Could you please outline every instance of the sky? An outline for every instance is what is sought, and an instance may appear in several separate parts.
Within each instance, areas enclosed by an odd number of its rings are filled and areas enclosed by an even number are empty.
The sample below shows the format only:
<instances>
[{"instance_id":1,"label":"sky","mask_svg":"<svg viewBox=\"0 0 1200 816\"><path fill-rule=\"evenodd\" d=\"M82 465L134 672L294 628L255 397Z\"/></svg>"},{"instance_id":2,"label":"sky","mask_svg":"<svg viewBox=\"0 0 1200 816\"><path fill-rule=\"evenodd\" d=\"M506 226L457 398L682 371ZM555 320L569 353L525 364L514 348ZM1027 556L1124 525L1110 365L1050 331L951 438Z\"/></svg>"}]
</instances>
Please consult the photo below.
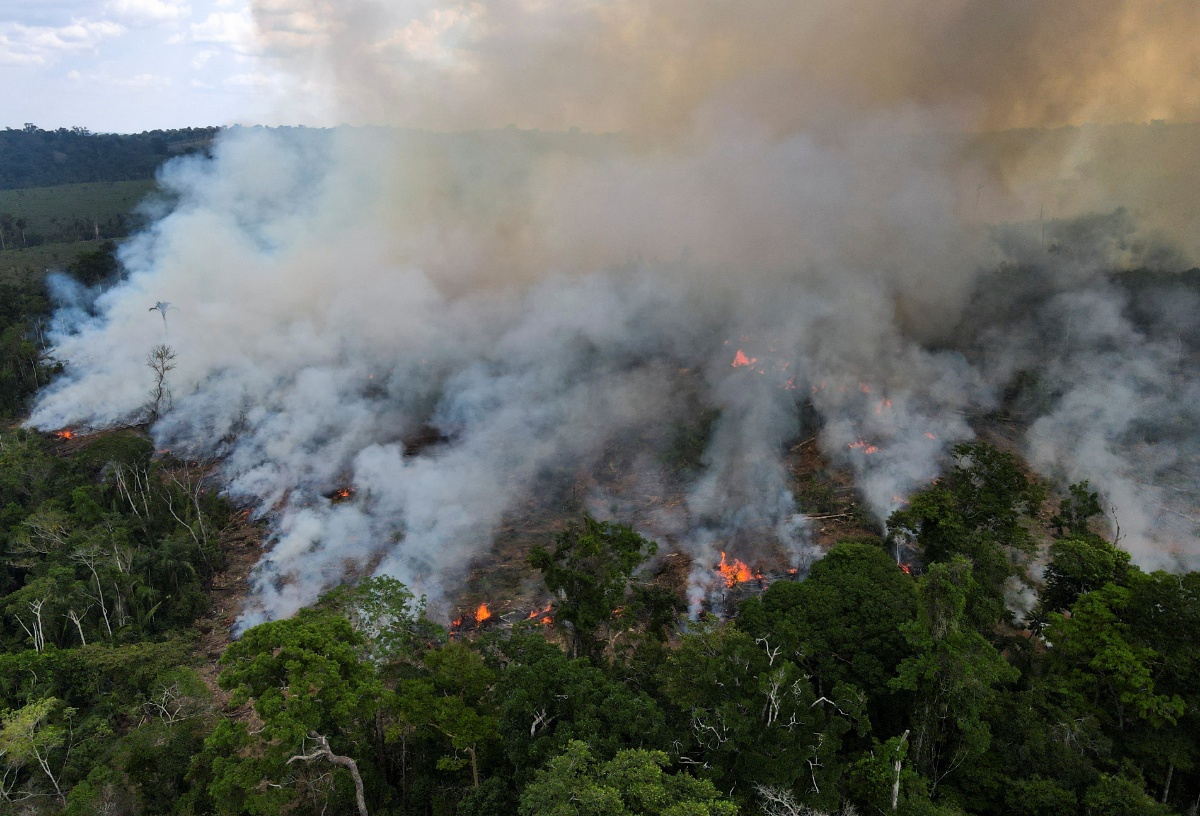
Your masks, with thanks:
<instances>
[{"instance_id":1,"label":"sky","mask_svg":"<svg viewBox=\"0 0 1200 816\"><path fill-rule=\"evenodd\" d=\"M786 133L820 118L835 125L845 110L921 111L964 130L1059 126L1068 124L1200 120L1200 4L1193 0L1012 0L994 5L953 0L745 0L352 0L0 0L0 127L83 127L102 132L233 124L385 124L455 130L488 127L676 132L744 116Z\"/></svg>"},{"instance_id":2,"label":"sky","mask_svg":"<svg viewBox=\"0 0 1200 816\"><path fill-rule=\"evenodd\" d=\"M289 124L279 99L289 81L286 74L272 68L257 47L250 8L243 0L0 0L0 127L19 128L29 122L45 129L81 126L96 132L139 132L145 130L244 123Z\"/></svg>"}]
</instances>

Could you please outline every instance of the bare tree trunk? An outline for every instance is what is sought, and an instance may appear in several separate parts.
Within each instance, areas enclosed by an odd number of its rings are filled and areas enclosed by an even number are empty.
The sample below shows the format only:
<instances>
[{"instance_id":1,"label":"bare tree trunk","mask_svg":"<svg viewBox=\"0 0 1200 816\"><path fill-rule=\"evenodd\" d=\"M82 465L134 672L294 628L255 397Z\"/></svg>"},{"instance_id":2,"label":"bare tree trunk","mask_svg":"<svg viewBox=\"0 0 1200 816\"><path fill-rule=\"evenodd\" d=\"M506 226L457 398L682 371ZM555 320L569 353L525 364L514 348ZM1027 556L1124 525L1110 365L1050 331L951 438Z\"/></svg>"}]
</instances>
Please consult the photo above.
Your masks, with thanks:
<instances>
[{"instance_id":1,"label":"bare tree trunk","mask_svg":"<svg viewBox=\"0 0 1200 816\"><path fill-rule=\"evenodd\" d=\"M34 630L35 650L39 652L43 651L45 647L45 639L41 611L46 599L30 602L29 606L34 616L33 621Z\"/></svg>"},{"instance_id":2,"label":"bare tree trunk","mask_svg":"<svg viewBox=\"0 0 1200 816\"><path fill-rule=\"evenodd\" d=\"M85 565L93 576L97 589L95 599L99 605L102 617L108 636L112 638L112 630L108 613L107 606L98 572L95 566L99 554L93 549L76 552L73 557L76 561Z\"/></svg>"},{"instance_id":3,"label":"bare tree trunk","mask_svg":"<svg viewBox=\"0 0 1200 816\"><path fill-rule=\"evenodd\" d=\"M67 612L67 618L73 622L76 626L81 639L81 644L86 647L87 644L81 624L81 619L78 613L77 614L73 608Z\"/></svg>"},{"instance_id":4,"label":"bare tree trunk","mask_svg":"<svg viewBox=\"0 0 1200 816\"><path fill-rule=\"evenodd\" d=\"M897 809L900 790L900 781L902 765L902 761L898 755L894 763L894 780L892 788L891 801L891 808L894 813ZM909 732L907 729L903 735L898 750L904 746L908 738Z\"/></svg>"},{"instance_id":5,"label":"bare tree trunk","mask_svg":"<svg viewBox=\"0 0 1200 816\"><path fill-rule=\"evenodd\" d=\"M1174 767L1173 762L1171 762L1168 767L1168 771L1162 795L1161 802L1166 805L1168 799L1173 775Z\"/></svg>"},{"instance_id":6,"label":"bare tree trunk","mask_svg":"<svg viewBox=\"0 0 1200 816\"><path fill-rule=\"evenodd\" d=\"M310 754L293 756L285 764L290 764L296 761L312 762L317 759L323 758L330 763L348 769L355 783L358 812L362 816L368 816L365 800L365 793L362 779L354 759L347 756L340 756L333 753L326 737L315 732L310 732L309 737L317 742L318 748Z\"/></svg>"}]
</instances>

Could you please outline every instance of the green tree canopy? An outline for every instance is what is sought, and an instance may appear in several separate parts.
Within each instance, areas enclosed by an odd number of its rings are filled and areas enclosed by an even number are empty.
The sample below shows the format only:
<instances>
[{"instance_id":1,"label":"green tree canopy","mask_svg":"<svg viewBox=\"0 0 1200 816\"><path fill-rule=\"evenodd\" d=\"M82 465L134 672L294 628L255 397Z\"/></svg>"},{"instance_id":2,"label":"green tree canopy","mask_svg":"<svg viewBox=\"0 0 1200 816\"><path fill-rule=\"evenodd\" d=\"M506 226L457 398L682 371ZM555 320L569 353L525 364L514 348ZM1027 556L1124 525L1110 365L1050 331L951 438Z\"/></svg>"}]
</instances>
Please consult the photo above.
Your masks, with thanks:
<instances>
[{"instance_id":1,"label":"green tree canopy","mask_svg":"<svg viewBox=\"0 0 1200 816\"><path fill-rule=\"evenodd\" d=\"M693 778L686 773L672 774L663 771L670 764L667 755L661 751L623 750L607 761L596 761L585 742L570 741L562 754L551 759L544 770L540 770L521 795L519 812L524 816L737 816L738 807L722 797L710 781Z\"/></svg>"}]
</instances>

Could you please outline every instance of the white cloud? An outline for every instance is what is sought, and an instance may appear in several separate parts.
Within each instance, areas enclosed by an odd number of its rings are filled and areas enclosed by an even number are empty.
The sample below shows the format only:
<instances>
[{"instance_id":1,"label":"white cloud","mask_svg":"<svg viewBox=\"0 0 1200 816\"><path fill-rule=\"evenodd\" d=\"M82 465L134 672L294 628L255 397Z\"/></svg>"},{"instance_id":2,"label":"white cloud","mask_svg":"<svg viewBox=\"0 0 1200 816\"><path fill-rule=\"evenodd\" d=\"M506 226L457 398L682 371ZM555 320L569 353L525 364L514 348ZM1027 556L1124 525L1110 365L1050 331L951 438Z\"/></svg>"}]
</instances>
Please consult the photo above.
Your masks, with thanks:
<instances>
[{"instance_id":1,"label":"white cloud","mask_svg":"<svg viewBox=\"0 0 1200 816\"><path fill-rule=\"evenodd\" d=\"M141 73L131 76L113 80L114 84L126 87L149 88L164 88L172 86L172 78L165 76L146 73Z\"/></svg>"},{"instance_id":2,"label":"white cloud","mask_svg":"<svg viewBox=\"0 0 1200 816\"><path fill-rule=\"evenodd\" d=\"M90 50L103 40L121 35L126 29L121 24L108 20L74 20L69 24L61 26L30 26L19 23L0 23L0 64L44 65L53 61L66 53Z\"/></svg>"},{"instance_id":3,"label":"white cloud","mask_svg":"<svg viewBox=\"0 0 1200 816\"><path fill-rule=\"evenodd\" d=\"M110 0L107 7L111 14L133 25L144 25L180 21L191 15L191 7L183 0Z\"/></svg>"},{"instance_id":4,"label":"white cloud","mask_svg":"<svg viewBox=\"0 0 1200 816\"><path fill-rule=\"evenodd\" d=\"M248 12L212 12L203 22L190 24L190 35L193 42L222 46L245 54L254 50L255 32L254 23Z\"/></svg>"},{"instance_id":5,"label":"white cloud","mask_svg":"<svg viewBox=\"0 0 1200 816\"><path fill-rule=\"evenodd\" d=\"M248 72L229 76L223 82L228 86L245 88L274 89L284 86L283 78L279 75L260 72Z\"/></svg>"}]
</instances>

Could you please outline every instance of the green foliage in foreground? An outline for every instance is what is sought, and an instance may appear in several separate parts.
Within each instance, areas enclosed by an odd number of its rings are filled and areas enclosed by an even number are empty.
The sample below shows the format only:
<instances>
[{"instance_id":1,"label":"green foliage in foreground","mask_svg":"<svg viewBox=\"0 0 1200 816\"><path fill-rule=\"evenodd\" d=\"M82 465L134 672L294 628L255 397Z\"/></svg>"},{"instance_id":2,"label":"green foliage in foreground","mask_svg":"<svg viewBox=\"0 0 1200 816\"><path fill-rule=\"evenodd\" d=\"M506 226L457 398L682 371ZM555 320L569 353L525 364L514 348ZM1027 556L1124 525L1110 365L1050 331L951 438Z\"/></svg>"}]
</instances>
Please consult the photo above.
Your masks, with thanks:
<instances>
[{"instance_id":1,"label":"green foliage in foreground","mask_svg":"<svg viewBox=\"0 0 1200 816\"><path fill-rule=\"evenodd\" d=\"M67 444L25 431L0 431L0 609L5 617L0 639L0 811L98 813L110 806L137 813L168 813L185 789L189 764L210 728L208 691L192 669L191 623L208 608L203 582L220 568L219 532L229 519L228 507L205 489L205 475L180 464L153 460L150 441L132 429ZM65 445L80 445L68 455Z\"/></svg>"},{"instance_id":2,"label":"green foliage in foreground","mask_svg":"<svg viewBox=\"0 0 1200 816\"><path fill-rule=\"evenodd\" d=\"M51 441L22 432L3 435L1 480L5 626L0 672L0 811L27 814L459 814L463 816L788 814L1015 815L1191 814L1200 795L1200 574L1143 573L1090 527L1098 507L1086 485L1075 487L1045 532L1033 520L1038 491L1002 453L977 445L960 448L957 468L892 518L890 545L911 547L915 577L898 569L893 555L876 543L846 542L834 547L803 581L779 580L725 622L684 623L669 590L656 586L643 562L654 547L627 527L584 518L533 557L555 599L553 631L534 622L457 638L426 617L424 601L392 578L374 577L329 593L315 608L247 630L222 657L219 684L231 697L221 710L190 666L187 626L202 607L201 582L217 565L212 535L225 512L185 468L151 459L147 441L131 431L95 439L69 456L54 455ZM998 600L999 591L1024 583L1039 594L1024 630ZM1044 583L1032 584L1027 558L1039 536L1050 537Z\"/></svg>"}]
</instances>

